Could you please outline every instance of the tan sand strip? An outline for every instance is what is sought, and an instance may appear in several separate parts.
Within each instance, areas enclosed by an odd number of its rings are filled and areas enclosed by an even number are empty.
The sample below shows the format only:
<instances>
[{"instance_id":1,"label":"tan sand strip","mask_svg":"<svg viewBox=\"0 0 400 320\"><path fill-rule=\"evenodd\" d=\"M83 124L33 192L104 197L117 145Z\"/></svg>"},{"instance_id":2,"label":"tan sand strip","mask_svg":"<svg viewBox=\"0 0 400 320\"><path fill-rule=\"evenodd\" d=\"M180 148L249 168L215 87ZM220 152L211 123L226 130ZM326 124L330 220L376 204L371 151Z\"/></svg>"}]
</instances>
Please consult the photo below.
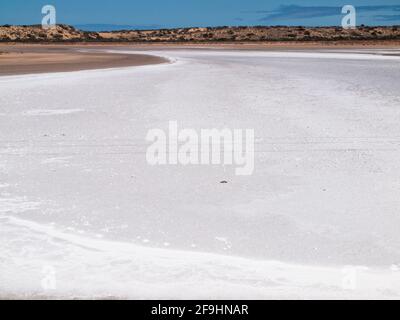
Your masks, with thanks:
<instances>
[{"instance_id":1,"label":"tan sand strip","mask_svg":"<svg viewBox=\"0 0 400 320\"><path fill-rule=\"evenodd\" d=\"M163 63L168 61L163 58L144 54L127 54L105 53L90 52L86 53L74 51L69 48L41 48L25 46L26 47L0 46L0 76L9 75L15 75L41 73L63 72L85 70L124 67Z\"/></svg>"}]
</instances>

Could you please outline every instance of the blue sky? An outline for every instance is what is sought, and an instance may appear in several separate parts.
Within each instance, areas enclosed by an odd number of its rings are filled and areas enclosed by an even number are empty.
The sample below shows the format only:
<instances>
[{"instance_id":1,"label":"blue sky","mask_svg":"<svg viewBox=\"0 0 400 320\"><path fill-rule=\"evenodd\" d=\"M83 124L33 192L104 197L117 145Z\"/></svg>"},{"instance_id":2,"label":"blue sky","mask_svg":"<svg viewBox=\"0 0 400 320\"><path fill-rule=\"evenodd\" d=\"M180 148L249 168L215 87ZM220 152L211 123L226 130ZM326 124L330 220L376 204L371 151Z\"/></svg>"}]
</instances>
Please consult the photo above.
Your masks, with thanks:
<instances>
[{"instance_id":1,"label":"blue sky","mask_svg":"<svg viewBox=\"0 0 400 320\"><path fill-rule=\"evenodd\" d=\"M357 24L374 25L400 25L400 0L352 0L336 1L279 0L275 1L259 0L148 0L144 1L134 0L115 0L111 1L91 0L0 0L0 24L39 24L42 18L41 11L42 5L53 4L57 10L57 23L64 23L73 25L102 24L109 28L113 25L128 26L143 28L160 28L200 26L241 25L303 25L308 26L331 25L341 25L341 6L348 4L354 5L357 10Z\"/></svg>"}]
</instances>

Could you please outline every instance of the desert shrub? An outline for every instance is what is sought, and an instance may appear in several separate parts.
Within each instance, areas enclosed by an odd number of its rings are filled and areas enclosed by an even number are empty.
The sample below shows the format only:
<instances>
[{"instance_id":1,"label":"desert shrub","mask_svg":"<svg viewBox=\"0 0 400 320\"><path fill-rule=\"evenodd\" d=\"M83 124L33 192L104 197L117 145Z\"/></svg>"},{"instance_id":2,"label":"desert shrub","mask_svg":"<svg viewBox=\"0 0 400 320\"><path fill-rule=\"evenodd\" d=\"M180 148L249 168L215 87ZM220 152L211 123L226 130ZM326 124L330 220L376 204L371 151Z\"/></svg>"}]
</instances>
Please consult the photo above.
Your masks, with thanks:
<instances>
[{"instance_id":1,"label":"desert shrub","mask_svg":"<svg viewBox=\"0 0 400 320\"><path fill-rule=\"evenodd\" d=\"M12 38L6 35L6 36L1 37L0 40L1 41L5 42L9 42L12 41Z\"/></svg>"},{"instance_id":2,"label":"desert shrub","mask_svg":"<svg viewBox=\"0 0 400 320\"><path fill-rule=\"evenodd\" d=\"M36 39L36 37L32 34L28 34L27 37L28 40L31 41L35 41Z\"/></svg>"}]
</instances>

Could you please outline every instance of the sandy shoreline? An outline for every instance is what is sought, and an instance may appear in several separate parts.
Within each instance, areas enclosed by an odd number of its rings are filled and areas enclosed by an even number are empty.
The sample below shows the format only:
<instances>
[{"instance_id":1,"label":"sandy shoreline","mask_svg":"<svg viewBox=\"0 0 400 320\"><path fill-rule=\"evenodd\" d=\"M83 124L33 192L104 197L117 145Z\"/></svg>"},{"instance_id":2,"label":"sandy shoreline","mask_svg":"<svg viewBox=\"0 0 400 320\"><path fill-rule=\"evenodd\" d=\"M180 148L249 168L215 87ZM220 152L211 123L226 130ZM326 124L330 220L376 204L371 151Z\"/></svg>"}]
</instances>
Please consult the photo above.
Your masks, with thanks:
<instances>
[{"instance_id":1,"label":"sandy shoreline","mask_svg":"<svg viewBox=\"0 0 400 320\"><path fill-rule=\"evenodd\" d=\"M157 48L186 48L190 47L197 48L238 48L236 49L247 48L270 49L277 48L281 49L318 48L377 48L400 47L400 40L360 40L356 41L348 40L346 41L258 41L236 42L225 41L219 42L132 42L120 42L116 41L110 42L82 42L76 43L72 42L58 43L45 42L41 43L19 43L15 42L3 43L0 42L0 52L4 48L52 48L53 50L57 48L99 48L122 47L152 49Z\"/></svg>"},{"instance_id":2,"label":"sandy shoreline","mask_svg":"<svg viewBox=\"0 0 400 320\"><path fill-rule=\"evenodd\" d=\"M385 49L400 48L400 41L360 41L358 42L277 42L237 43L223 43L219 44L207 43L179 43L175 44L167 43L139 44L114 43L84 44L0 44L0 75L16 75L38 73L60 72L110 68L156 64L166 62L164 58L143 54L121 54L98 52L80 52L79 49L133 49L138 51L172 49L197 49L244 50L286 50L359 49L381 48Z\"/></svg>"},{"instance_id":3,"label":"sandy shoreline","mask_svg":"<svg viewBox=\"0 0 400 320\"><path fill-rule=\"evenodd\" d=\"M69 47L67 48L62 46L54 47L16 46L0 46L0 76L60 72L112 68L145 65L163 63L167 61L163 58L144 54L122 54L108 53L86 52L78 52Z\"/></svg>"}]
</instances>

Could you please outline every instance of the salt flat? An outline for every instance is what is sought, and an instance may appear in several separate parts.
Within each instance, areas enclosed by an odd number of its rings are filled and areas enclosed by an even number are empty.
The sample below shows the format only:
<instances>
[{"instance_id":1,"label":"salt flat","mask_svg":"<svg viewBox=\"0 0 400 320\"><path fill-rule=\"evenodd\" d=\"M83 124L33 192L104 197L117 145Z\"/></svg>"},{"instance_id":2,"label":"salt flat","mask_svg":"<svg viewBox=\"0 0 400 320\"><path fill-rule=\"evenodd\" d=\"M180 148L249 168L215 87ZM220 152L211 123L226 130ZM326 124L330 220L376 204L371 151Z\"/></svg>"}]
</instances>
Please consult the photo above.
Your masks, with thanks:
<instances>
[{"instance_id":1,"label":"salt flat","mask_svg":"<svg viewBox=\"0 0 400 320\"><path fill-rule=\"evenodd\" d=\"M400 57L369 49L365 51L286 51L160 50L147 53L169 58L171 62L159 65L50 74L0 77L0 295L27 295L68 297L185 298L400 298L400 161ZM153 128L167 129L170 120L177 121L182 128L251 128L255 130L255 170L252 176L236 176L231 166L150 166L146 161L146 133ZM50 289L43 284L49 269L55 271L56 287Z\"/></svg>"}]
</instances>

